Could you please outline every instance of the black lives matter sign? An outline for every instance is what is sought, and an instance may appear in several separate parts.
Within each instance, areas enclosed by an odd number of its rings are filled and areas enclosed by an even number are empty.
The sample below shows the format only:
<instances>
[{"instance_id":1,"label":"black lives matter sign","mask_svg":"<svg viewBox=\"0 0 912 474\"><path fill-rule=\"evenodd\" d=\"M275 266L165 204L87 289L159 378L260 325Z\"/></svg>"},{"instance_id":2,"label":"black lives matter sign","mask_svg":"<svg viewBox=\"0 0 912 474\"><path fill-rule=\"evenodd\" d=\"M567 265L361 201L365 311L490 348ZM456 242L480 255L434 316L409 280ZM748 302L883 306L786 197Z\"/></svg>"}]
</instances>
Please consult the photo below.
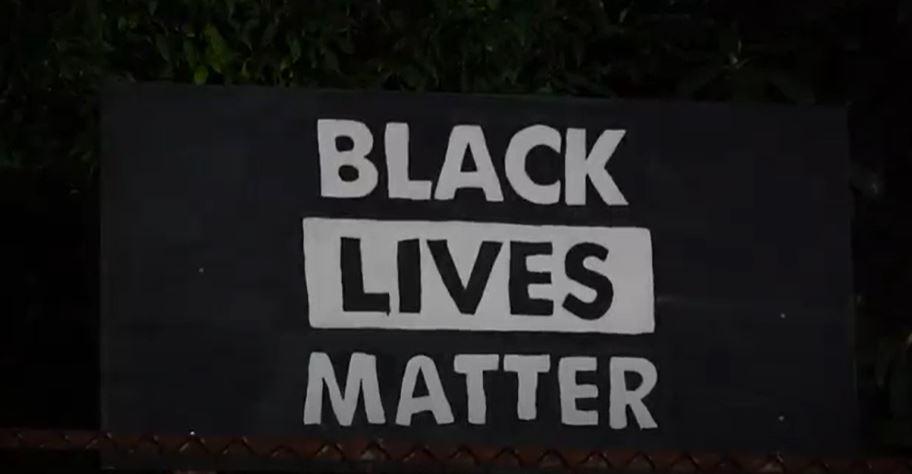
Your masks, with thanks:
<instances>
[{"instance_id":1,"label":"black lives matter sign","mask_svg":"<svg viewBox=\"0 0 912 474\"><path fill-rule=\"evenodd\" d=\"M309 298L309 318L312 328L363 328L423 330L641 334L654 331L652 258L649 230L630 227L552 226L421 220L366 220L308 217L303 219L304 260ZM408 122L386 122L383 139L386 191L378 192L379 168L366 157L374 151L374 137L365 122L322 118L316 124L321 198L353 199L376 195L381 199L453 201L461 191L479 192L485 203L504 202L504 190L481 124L456 125L450 129L437 180L414 180L409 175L410 128ZM603 206L628 204L606 167L626 130L600 130L589 148L586 128L569 128L564 132L547 125L533 123L512 134L502 157L504 180L517 197L533 205L585 206L590 185ZM537 420L538 378L556 369L561 423L570 426L599 426L599 410L579 408L578 400L598 396L598 385L579 383L578 373L597 371L598 359L590 356L567 356L553 362L549 354L491 354L457 353L447 369L465 377L465 422L471 425L487 424L486 373L502 371L515 374L516 420ZM339 424L351 426L359 401L363 401L368 424L385 424L387 419L380 394L375 354L354 353L350 359L343 389L326 353L316 351L310 355L303 423L323 426L324 390ZM641 429L659 427L643 401L657 384L657 368L644 357L610 357L609 425L615 429L626 428L629 407ZM455 423L454 413L433 358L417 353L404 366L394 423L410 427L416 415L429 411L437 425ZM530 177L530 154L541 146L565 164L562 176L545 184ZM635 388L626 387L626 373L634 373L640 380ZM427 386L427 394L415 394L419 378ZM342 168L350 167L348 178Z\"/></svg>"},{"instance_id":2,"label":"black lives matter sign","mask_svg":"<svg viewBox=\"0 0 912 474\"><path fill-rule=\"evenodd\" d=\"M413 440L593 448L837 451L852 447L855 426L844 116L831 109L642 102L144 85L112 86L103 100L103 426L114 431L400 438Z\"/></svg>"}]
</instances>

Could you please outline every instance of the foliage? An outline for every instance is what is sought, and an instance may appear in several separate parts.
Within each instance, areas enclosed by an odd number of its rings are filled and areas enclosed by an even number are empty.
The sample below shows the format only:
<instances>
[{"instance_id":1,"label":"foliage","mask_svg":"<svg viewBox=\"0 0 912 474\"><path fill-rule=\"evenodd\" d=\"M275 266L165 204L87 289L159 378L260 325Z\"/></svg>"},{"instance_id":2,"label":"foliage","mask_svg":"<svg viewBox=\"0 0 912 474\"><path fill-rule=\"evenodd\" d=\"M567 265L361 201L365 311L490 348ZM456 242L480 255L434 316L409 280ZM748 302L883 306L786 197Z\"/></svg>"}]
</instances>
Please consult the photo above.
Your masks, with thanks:
<instances>
[{"instance_id":1,"label":"foliage","mask_svg":"<svg viewBox=\"0 0 912 474\"><path fill-rule=\"evenodd\" d=\"M17 334L40 334L42 324L62 318L63 308L47 309L47 302L68 288L71 304L93 315L97 304L92 285L71 289L70 279L94 279L97 251L95 186L97 159L95 91L108 80L172 81L199 84L256 84L280 86L636 97L853 105L860 119L853 119L856 205L855 231L863 381L867 380L880 417L907 413L875 385L896 375L875 378L876 340L881 335L904 342L912 308L904 293L912 282L912 253L903 242L910 234L909 192L901 181L912 176L911 133L902 116L912 103L903 75L912 57L912 0L796 0L789 2L732 2L705 0L312 0L308 1L226 0L0 0L0 204L19 225L4 233L3 257L16 284L7 318ZM70 237L49 261L42 233ZM905 345L895 345L886 361L903 360ZM65 233L51 226L63 217L74 226ZM8 347L20 347L30 339L11 335ZM1 352L6 362L25 352ZM61 263L77 269L71 274L58 272Z\"/></svg>"},{"instance_id":2,"label":"foliage","mask_svg":"<svg viewBox=\"0 0 912 474\"><path fill-rule=\"evenodd\" d=\"M686 97L807 103L844 98L837 55L852 43L833 24L848 8L831 0L807 1L804 14L793 6L786 8L718 6L706 0L675 1L583 0L569 2L510 0L362 1L352 0L282 1L224 0L148 1L96 0L41 2L11 0L3 15L9 25L9 42L3 49L3 166L40 168L63 163L92 172L94 137L90 127L72 125L92 123L92 92L104 79L155 80L218 84L263 84L288 86L611 96Z\"/></svg>"}]
</instances>

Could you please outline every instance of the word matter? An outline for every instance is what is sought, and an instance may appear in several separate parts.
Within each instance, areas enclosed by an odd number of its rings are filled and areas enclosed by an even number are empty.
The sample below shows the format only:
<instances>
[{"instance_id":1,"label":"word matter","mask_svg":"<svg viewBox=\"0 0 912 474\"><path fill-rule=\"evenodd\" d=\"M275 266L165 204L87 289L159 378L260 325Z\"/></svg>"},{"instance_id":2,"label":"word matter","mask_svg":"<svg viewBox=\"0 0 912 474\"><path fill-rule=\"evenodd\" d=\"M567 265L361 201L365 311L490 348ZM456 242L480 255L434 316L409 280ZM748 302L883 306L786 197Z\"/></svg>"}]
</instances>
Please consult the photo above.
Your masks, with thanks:
<instances>
[{"instance_id":1,"label":"word matter","mask_svg":"<svg viewBox=\"0 0 912 474\"><path fill-rule=\"evenodd\" d=\"M388 418L382 402L376 355L356 352L351 354L344 386L340 386L329 355L323 352L314 352L310 355L303 421L306 425L323 425L323 404L327 394L336 421L342 426L351 426L360 400L368 424L387 424ZM538 404L537 399L539 379L554 372L552 356L522 354L457 354L452 359L452 371L464 378L467 422L472 425L487 424L487 398L485 390L485 375L491 372L511 373L516 382L516 418L522 421L532 421L538 419ZM657 368L647 359L635 357L610 357L609 362L608 424L611 429L619 430L629 427L628 410L639 429L653 429L659 427L644 401L657 384ZM428 355L416 354L408 360L402 373L393 424L403 426L412 426L414 416L425 412L431 414L436 425L455 423L453 409L441 382L437 363ZM599 385L579 382L578 375L597 372L598 358L586 356L569 356L556 359L556 376L560 402L560 422L569 426L592 426L600 424L599 411L594 409L580 409L578 402L599 397ZM632 373L641 381L634 388L627 385ZM426 395L416 395L419 380L424 384Z\"/></svg>"}]
</instances>

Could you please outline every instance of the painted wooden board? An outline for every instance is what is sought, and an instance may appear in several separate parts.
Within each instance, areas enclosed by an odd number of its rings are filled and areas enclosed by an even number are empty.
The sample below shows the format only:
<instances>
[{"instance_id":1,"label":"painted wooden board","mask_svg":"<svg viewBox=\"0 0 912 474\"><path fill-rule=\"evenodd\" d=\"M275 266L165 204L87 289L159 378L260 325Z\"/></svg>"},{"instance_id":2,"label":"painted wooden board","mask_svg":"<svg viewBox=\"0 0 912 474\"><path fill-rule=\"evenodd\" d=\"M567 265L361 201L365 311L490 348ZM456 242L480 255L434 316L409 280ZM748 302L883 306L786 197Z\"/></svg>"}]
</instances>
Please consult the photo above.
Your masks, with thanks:
<instances>
[{"instance_id":1,"label":"painted wooden board","mask_svg":"<svg viewBox=\"0 0 912 474\"><path fill-rule=\"evenodd\" d=\"M855 411L845 115L838 109L661 102L134 84L111 86L103 96L102 361L103 429L116 431L362 437L588 448L842 452L855 446Z\"/></svg>"}]
</instances>

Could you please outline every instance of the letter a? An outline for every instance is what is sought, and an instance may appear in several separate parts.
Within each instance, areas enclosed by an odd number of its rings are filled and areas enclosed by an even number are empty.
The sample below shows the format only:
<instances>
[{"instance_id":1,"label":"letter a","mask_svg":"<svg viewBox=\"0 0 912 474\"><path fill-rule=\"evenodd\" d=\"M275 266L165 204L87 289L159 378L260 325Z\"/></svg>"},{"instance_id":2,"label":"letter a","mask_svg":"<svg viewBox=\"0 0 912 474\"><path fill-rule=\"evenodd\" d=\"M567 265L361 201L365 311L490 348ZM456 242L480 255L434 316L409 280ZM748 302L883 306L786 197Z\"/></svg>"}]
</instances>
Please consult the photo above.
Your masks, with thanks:
<instances>
[{"instance_id":1,"label":"letter a","mask_svg":"<svg viewBox=\"0 0 912 474\"><path fill-rule=\"evenodd\" d=\"M477 125L459 125L452 128L448 143L444 163L442 167L435 192L435 200L450 200L454 198L456 190L463 188L480 188L484 193L485 199L490 202L498 202L503 201L502 190L489 153L482 128ZM477 171L463 171L462 167L467 151L471 152Z\"/></svg>"}]
</instances>

